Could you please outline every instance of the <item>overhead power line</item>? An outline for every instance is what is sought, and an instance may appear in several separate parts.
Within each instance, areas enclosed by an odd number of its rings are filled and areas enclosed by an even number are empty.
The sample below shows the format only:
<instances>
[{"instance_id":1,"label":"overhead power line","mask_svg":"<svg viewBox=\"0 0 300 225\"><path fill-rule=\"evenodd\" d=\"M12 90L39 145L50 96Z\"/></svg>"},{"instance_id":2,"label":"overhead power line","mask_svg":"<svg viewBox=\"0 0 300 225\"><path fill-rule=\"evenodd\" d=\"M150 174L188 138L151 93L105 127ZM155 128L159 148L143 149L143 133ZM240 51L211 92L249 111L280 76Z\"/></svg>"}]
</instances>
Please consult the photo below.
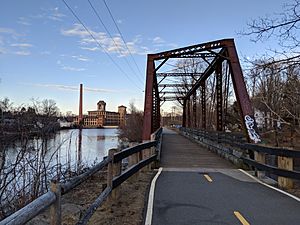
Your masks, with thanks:
<instances>
[{"instance_id":1,"label":"overhead power line","mask_svg":"<svg viewBox=\"0 0 300 225\"><path fill-rule=\"evenodd\" d=\"M89 34L97 44L109 58L118 69L126 76L129 81L139 89L143 91L144 90L140 88L128 75L120 66L111 56L106 50L95 37L92 33L86 26L67 3L65 0L62 0L63 2L69 10L78 21L84 28Z\"/></svg>"},{"instance_id":2,"label":"overhead power line","mask_svg":"<svg viewBox=\"0 0 300 225\"><path fill-rule=\"evenodd\" d=\"M108 34L112 40L114 44L118 51L119 51L120 55L124 54L123 53L120 48L117 44L114 38L110 32L101 18L98 12L90 0L88 0L89 4L91 7L96 16ZM136 76L139 81L140 81L142 85L143 83L143 82L141 78L132 67L129 62L127 58L125 56L124 59L131 70Z\"/></svg>"},{"instance_id":3,"label":"overhead power line","mask_svg":"<svg viewBox=\"0 0 300 225\"><path fill-rule=\"evenodd\" d=\"M136 67L142 76L143 77L142 73L139 67L136 62L136 61L131 52L127 44L126 43L125 39L115 20L110 9L107 4L105 0L103 0L104 3L116 27L116 28L118 31L122 40L126 47L132 59L135 64Z\"/></svg>"}]
</instances>

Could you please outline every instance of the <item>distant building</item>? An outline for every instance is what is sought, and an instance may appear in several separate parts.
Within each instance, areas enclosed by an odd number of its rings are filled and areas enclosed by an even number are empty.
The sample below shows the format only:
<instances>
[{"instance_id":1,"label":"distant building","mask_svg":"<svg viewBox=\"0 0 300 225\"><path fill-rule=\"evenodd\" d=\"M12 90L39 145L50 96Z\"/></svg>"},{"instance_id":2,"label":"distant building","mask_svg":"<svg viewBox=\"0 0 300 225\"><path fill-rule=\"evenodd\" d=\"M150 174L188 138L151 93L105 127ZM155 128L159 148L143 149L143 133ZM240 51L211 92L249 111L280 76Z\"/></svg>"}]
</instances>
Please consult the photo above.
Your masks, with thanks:
<instances>
[{"instance_id":1,"label":"distant building","mask_svg":"<svg viewBox=\"0 0 300 225\"><path fill-rule=\"evenodd\" d=\"M161 121L161 125L164 126L168 126L175 127L175 126L177 127L182 125L182 115L169 113L170 114L167 114L163 116L162 115Z\"/></svg>"},{"instance_id":2,"label":"distant building","mask_svg":"<svg viewBox=\"0 0 300 225\"><path fill-rule=\"evenodd\" d=\"M57 121L59 124L61 128L71 128L73 126L73 122L71 122L65 119L58 119Z\"/></svg>"},{"instance_id":3,"label":"distant building","mask_svg":"<svg viewBox=\"0 0 300 225\"><path fill-rule=\"evenodd\" d=\"M89 111L88 110L88 115L84 115L83 118L82 123L83 127L95 128L99 127L108 126L125 126L126 108L124 105L118 106L118 112L114 112L106 111L106 103L103 101L99 101L97 104L97 110ZM79 125L78 124L78 115L75 119L75 124Z\"/></svg>"}]
</instances>

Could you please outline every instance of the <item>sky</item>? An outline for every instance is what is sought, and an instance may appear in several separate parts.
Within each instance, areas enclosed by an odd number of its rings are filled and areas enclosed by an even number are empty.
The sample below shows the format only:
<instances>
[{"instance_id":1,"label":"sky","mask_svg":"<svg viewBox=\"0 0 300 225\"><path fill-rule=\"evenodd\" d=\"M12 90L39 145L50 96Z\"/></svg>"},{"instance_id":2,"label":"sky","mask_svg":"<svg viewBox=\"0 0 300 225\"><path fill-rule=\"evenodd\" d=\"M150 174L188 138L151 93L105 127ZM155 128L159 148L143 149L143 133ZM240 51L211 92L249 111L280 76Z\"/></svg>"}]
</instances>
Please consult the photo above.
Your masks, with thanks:
<instances>
[{"instance_id":1,"label":"sky","mask_svg":"<svg viewBox=\"0 0 300 225\"><path fill-rule=\"evenodd\" d=\"M247 28L247 22L265 16L272 16L276 13L281 12L284 3L291 3L292 0L281 1L277 0L230 0L224 1L212 0L208 1L190 0L181 1L177 0L129 0L125 1L106 0L107 5L118 27L116 27L103 0L72 0L65 0L77 17L76 18L62 0L28 0L24 1L10 0L5 0L1 2L0 13L0 99L7 97L16 105L29 105L32 98L40 100L47 99L55 100L61 112L71 111L78 114L79 84L84 83L84 112L96 109L96 103L100 100L106 101L108 110L116 111L118 105L128 106L130 102L134 102L137 107L142 110L144 102L145 73L147 54L225 38L234 38L240 59L246 57L251 58L264 53L267 49L277 47L275 42L254 43L250 41L250 37L239 35L240 31ZM122 42L122 36L125 41L126 45ZM85 25L83 26L77 18Z\"/></svg>"}]
</instances>

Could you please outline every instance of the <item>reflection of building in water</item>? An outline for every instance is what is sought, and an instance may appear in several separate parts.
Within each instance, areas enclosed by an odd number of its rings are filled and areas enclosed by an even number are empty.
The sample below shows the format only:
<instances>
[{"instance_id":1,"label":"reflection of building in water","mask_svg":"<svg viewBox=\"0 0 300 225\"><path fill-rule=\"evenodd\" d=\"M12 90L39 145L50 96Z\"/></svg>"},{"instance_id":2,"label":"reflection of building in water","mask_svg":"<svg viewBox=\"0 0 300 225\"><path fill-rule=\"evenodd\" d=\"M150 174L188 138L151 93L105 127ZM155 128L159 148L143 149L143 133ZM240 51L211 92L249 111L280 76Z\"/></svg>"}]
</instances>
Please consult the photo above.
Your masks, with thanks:
<instances>
[{"instance_id":1,"label":"reflection of building in water","mask_svg":"<svg viewBox=\"0 0 300 225\"><path fill-rule=\"evenodd\" d=\"M94 127L113 126L125 126L126 108L124 105L118 106L118 112L114 112L106 111L106 103L103 101L99 101L97 104L97 110L89 111L88 110L88 115L84 115L82 121L83 128L84 127ZM75 124L79 125L78 124L78 117L76 117L75 120Z\"/></svg>"},{"instance_id":2,"label":"reflection of building in water","mask_svg":"<svg viewBox=\"0 0 300 225\"><path fill-rule=\"evenodd\" d=\"M100 141L105 140L106 137L104 136L97 136L97 141Z\"/></svg>"},{"instance_id":3,"label":"reflection of building in water","mask_svg":"<svg viewBox=\"0 0 300 225\"><path fill-rule=\"evenodd\" d=\"M77 152L78 150L77 155L77 171L80 171L81 170L82 162L82 129L79 129L78 138L78 147Z\"/></svg>"}]
</instances>

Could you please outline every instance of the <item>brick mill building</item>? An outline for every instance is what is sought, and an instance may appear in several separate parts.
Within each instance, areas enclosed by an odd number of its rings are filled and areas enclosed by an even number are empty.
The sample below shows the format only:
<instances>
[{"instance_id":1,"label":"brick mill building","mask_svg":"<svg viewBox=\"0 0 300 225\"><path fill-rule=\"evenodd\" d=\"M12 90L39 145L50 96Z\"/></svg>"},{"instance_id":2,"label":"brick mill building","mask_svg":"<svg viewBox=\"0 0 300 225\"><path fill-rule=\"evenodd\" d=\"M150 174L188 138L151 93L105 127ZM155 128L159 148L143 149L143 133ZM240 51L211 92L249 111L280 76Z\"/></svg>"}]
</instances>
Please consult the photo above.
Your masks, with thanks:
<instances>
[{"instance_id":1,"label":"brick mill building","mask_svg":"<svg viewBox=\"0 0 300 225\"><path fill-rule=\"evenodd\" d=\"M106 111L106 104L104 101L100 100L97 104L97 110L89 111L88 110L88 115L83 115L82 118L82 125L83 127L92 128L99 128L105 126L125 126L126 108L124 105L118 106L118 112L116 112ZM79 125L78 124L79 116L75 118L75 124Z\"/></svg>"}]
</instances>

